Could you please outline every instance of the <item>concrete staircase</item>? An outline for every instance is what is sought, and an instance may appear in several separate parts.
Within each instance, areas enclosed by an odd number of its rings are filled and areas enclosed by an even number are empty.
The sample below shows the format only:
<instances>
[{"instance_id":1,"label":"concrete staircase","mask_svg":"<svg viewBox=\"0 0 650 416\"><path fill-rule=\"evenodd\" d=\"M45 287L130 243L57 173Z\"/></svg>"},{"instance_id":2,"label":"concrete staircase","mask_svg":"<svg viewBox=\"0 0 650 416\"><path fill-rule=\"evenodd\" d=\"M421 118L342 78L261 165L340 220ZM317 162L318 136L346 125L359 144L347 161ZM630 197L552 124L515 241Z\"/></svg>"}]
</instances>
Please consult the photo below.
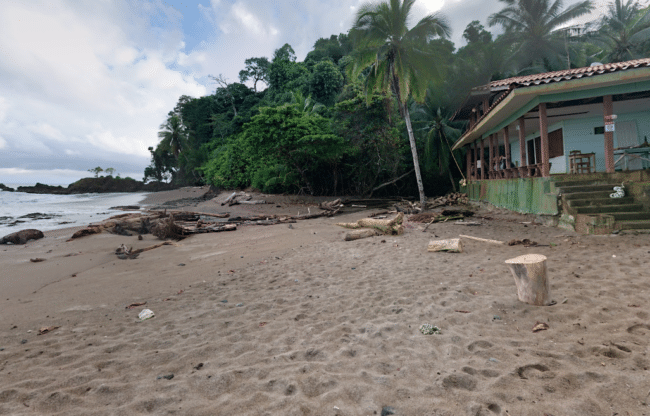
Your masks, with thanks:
<instances>
[{"instance_id":1,"label":"concrete staircase","mask_svg":"<svg viewBox=\"0 0 650 416\"><path fill-rule=\"evenodd\" d=\"M610 198L614 186L619 186L621 182L615 183L611 181L593 180L563 180L555 182L553 185L560 198L561 212L560 227L571 229L583 234L608 234L618 230L650 230L650 211L626 192L626 196L622 198Z\"/></svg>"}]
</instances>

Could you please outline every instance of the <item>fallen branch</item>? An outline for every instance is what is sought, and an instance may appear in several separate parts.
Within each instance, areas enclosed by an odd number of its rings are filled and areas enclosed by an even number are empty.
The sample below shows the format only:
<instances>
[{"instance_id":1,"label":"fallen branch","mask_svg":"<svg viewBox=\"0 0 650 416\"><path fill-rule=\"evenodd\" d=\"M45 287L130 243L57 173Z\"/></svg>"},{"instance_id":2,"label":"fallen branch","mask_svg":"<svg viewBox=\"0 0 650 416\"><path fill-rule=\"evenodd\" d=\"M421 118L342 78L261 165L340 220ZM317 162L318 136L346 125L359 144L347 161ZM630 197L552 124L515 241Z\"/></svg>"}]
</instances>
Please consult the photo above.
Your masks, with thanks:
<instances>
[{"instance_id":1,"label":"fallen branch","mask_svg":"<svg viewBox=\"0 0 650 416\"><path fill-rule=\"evenodd\" d=\"M386 186L393 184L398 181L411 174L414 170L414 168L406 173L400 176L380 185L371 190L367 197L370 198L374 192Z\"/></svg>"},{"instance_id":2,"label":"fallen branch","mask_svg":"<svg viewBox=\"0 0 650 416\"><path fill-rule=\"evenodd\" d=\"M506 244L502 241L487 239L476 237L465 235L459 235L459 237L466 238L478 241L496 244Z\"/></svg>"},{"instance_id":3,"label":"fallen branch","mask_svg":"<svg viewBox=\"0 0 650 416\"><path fill-rule=\"evenodd\" d=\"M262 204L266 204L266 201L262 200L254 200L242 201L234 200L230 205L246 204L251 205Z\"/></svg>"}]
</instances>

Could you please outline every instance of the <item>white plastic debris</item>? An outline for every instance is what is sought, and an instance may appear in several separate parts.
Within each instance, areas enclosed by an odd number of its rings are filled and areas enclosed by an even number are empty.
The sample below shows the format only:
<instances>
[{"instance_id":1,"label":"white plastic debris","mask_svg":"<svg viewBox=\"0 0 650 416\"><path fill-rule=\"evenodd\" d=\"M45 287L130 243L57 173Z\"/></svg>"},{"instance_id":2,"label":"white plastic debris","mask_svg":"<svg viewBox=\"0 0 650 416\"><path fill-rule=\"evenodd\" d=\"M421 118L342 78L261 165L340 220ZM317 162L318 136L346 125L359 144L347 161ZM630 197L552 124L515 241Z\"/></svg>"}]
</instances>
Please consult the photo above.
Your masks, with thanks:
<instances>
[{"instance_id":1,"label":"white plastic debris","mask_svg":"<svg viewBox=\"0 0 650 416\"><path fill-rule=\"evenodd\" d=\"M143 321L154 317L155 315L153 311L149 309L145 309L141 311L138 316L141 322L142 321Z\"/></svg>"},{"instance_id":2,"label":"white plastic debris","mask_svg":"<svg viewBox=\"0 0 650 416\"><path fill-rule=\"evenodd\" d=\"M621 198L625 197L625 188L623 183L621 186L617 186L613 187L613 189L615 192L610 194L610 198Z\"/></svg>"}]
</instances>

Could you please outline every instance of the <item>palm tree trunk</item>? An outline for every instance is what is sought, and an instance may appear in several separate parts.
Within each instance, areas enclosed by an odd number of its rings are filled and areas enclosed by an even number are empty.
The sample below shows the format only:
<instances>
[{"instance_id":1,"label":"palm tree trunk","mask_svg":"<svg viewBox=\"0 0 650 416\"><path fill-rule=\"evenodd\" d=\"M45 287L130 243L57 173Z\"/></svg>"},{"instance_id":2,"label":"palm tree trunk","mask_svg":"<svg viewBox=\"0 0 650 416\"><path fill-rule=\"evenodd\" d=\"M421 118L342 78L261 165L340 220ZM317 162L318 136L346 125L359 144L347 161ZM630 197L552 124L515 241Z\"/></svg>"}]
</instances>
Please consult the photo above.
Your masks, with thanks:
<instances>
[{"instance_id":1,"label":"palm tree trunk","mask_svg":"<svg viewBox=\"0 0 650 416\"><path fill-rule=\"evenodd\" d=\"M411 124L410 115L407 106L402 103L398 97L398 101L405 119L413 160L414 167L420 199L422 209L424 210L425 206L426 199L423 187L423 184L420 171L419 160L415 141Z\"/></svg>"}]
</instances>

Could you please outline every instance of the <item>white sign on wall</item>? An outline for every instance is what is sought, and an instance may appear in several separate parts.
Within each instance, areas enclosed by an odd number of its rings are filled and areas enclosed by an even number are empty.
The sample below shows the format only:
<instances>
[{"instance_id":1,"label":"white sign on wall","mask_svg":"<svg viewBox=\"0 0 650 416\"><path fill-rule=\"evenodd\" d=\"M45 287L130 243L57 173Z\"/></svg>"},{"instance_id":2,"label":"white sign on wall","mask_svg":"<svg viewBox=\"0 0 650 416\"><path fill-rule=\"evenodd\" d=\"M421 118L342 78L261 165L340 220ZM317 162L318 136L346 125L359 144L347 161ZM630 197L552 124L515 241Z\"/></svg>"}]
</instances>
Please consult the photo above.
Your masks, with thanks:
<instances>
[{"instance_id":1,"label":"white sign on wall","mask_svg":"<svg viewBox=\"0 0 650 416\"><path fill-rule=\"evenodd\" d=\"M605 132L614 132L615 130L615 125L613 124L605 124Z\"/></svg>"}]
</instances>

